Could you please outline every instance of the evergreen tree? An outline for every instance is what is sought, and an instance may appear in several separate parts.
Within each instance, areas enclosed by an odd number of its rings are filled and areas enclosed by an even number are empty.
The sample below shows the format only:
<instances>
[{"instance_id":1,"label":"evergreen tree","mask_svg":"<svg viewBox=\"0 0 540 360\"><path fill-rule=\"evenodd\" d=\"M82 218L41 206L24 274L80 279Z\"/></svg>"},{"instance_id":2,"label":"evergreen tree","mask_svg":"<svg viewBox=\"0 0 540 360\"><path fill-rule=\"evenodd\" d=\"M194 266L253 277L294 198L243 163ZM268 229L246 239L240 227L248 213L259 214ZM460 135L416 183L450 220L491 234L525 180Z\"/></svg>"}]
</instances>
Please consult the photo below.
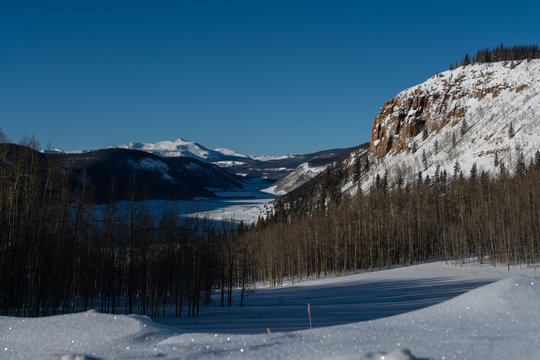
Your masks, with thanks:
<instances>
[{"instance_id":1,"label":"evergreen tree","mask_svg":"<svg viewBox=\"0 0 540 360\"><path fill-rule=\"evenodd\" d=\"M515 171L516 175L522 176L525 175L527 170L524 156L522 152L520 152L516 165Z\"/></svg>"},{"instance_id":2,"label":"evergreen tree","mask_svg":"<svg viewBox=\"0 0 540 360\"><path fill-rule=\"evenodd\" d=\"M461 136L465 135L465 133L469 130L468 125L465 119L464 119L462 123L460 131L461 135Z\"/></svg>"},{"instance_id":3,"label":"evergreen tree","mask_svg":"<svg viewBox=\"0 0 540 360\"><path fill-rule=\"evenodd\" d=\"M466 66L470 64L470 59L469 54L465 54L465 56L463 60L463 65Z\"/></svg>"},{"instance_id":4,"label":"evergreen tree","mask_svg":"<svg viewBox=\"0 0 540 360\"><path fill-rule=\"evenodd\" d=\"M519 64L519 60L527 60L540 58L540 50L538 45L516 45L509 47L499 44L501 45L493 49L485 48L477 51L476 55L472 56L472 57L467 53L460 62L461 65L464 65L480 63L487 63L503 61L510 61L510 68L512 68ZM450 62L450 70L454 69L458 67L458 62L454 65Z\"/></svg>"},{"instance_id":5,"label":"evergreen tree","mask_svg":"<svg viewBox=\"0 0 540 360\"><path fill-rule=\"evenodd\" d=\"M359 182L360 178L361 178L362 166L361 160L358 156L355 160L354 168L354 172L353 177L354 182Z\"/></svg>"},{"instance_id":6,"label":"evergreen tree","mask_svg":"<svg viewBox=\"0 0 540 360\"><path fill-rule=\"evenodd\" d=\"M470 170L470 176L471 180L476 180L477 176L477 165L475 161L472 166Z\"/></svg>"},{"instance_id":7,"label":"evergreen tree","mask_svg":"<svg viewBox=\"0 0 540 360\"><path fill-rule=\"evenodd\" d=\"M422 153L422 163L423 161L424 169L426 170L428 166L428 161L427 156L425 150L425 148Z\"/></svg>"},{"instance_id":8,"label":"evergreen tree","mask_svg":"<svg viewBox=\"0 0 540 360\"><path fill-rule=\"evenodd\" d=\"M457 159L456 160L453 168L454 174L453 172L454 179L456 179L461 171L461 167Z\"/></svg>"},{"instance_id":9,"label":"evergreen tree","mask_svg":"<svg viewBox=\"0 0 540 360\"><path fill-rule=\"evenodd\" d=\"M515 135L514 126L513 128L513 124L512 122L509 124L508 135L511 140Z\"/></svg>"}]
</instances>

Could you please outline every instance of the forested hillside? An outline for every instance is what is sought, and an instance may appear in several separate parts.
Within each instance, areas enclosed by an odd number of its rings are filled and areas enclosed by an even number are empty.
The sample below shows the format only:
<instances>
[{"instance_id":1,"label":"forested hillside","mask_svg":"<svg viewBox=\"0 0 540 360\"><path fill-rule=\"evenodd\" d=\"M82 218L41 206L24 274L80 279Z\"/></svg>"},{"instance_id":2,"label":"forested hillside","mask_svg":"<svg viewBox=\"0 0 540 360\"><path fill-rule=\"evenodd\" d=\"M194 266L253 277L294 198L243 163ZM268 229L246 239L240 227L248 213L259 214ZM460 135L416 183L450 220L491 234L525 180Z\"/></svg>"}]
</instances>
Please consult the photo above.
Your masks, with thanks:
<instances>
[{"instance_id":1,"label":"forested hillside","mask_svg":"<svg viewBox=\"0 0 540 360\"><path fill-rule=\"evenodd\" d=\"M0 313L34 316L77 311L93 308L108 312L137 313L161 316L167 304L176 307L178 316L197 316L201 304L209 300L211 291L220 291L222 306L233 306L230 296L234 287L246 288L256 281L267 281L277 284L288 278L302 278L351 270L374 269L438 259L467 261L470 256L478 256L481 260L507 264L535 264L540 250L540 152L536 152L532 164L520 163L513 177L505 173L494 179L486 173L473 171L468 179L460 172L455 175L442 173L432 178L420 178L413 184L393 184L385 177L379 178L369 193L359 192L354 196L322 198L308 205L300 199L290 198L290 205L280 202L273 216L248 229L241 226L235 234L217 233L201 221L181 221L177 213L167 213L159 220L149 218L143 208L132 208L126 215L110 203L99 222L85 201L84 187L76 198L69 198L69 176L51 165L45 166L33 150L24 151L6 161L6 147L2 147L0 195L0 254L1 282Z\"/></svg>"},{"instance_id":2,"label":"forested hillside","mask_svg":"<svg viewBox=\"0 0 540 360\"><path fill-rule=\"evenodd\" d=\"M103 214L97 214L92 204L92 188L84 173L73 173L54 157L48 157L27 146L0 143L0 313L6 315L39 316L78 311L95 308L105 312L137 313L160 316L166 304L175 304L178 318L184 314L196 316L201 302L208 301L211 290L221 286L225 302L225 290L228 290L229 302L233 284L233 271L237 271L237 264L231 260L248 262L247 252L233 253L226 233L217 234L214 227L201 220L180 217L176 211L165 211L161 219L151 218L143 202L138 204L133 196L127 209L118 209L112 185Z\"/></svg>"},{"instance_id":3,"label":"forested hillside","mask_svg":"<svg viewBox=\"0 0 540 360\"><path fill-rule=\"evenodd\" d=\"M125 172L142 166L158 184L174 179L182 166L192 170L200 165L197 160L171 160L136 151L136 158L123 159L131 150L110 150L127 168L116 169L123 180L110 182L106 192L98 194L104 212L98 215L92 206L96 193L91 177L99 178L99 171L91 168L104 152L67 157L75 161L88 161L88 166L75 169L60 157L37 152L33 138L21 146L8 144L0 131L0 313L6 315L38 316L92 309L115 313L136 313L162 317L168 305L175 308L177 317L198 315L201 305L210 301L212 292L220 293L220 306L243 305L243 292L257 282L279 284L288 279L297 279L358 270L372 270L438 259L465 262L472 257L510 267L516 264L536 265L540 252L540 162L538 116L540 87L536 70L540 69L540 60L531 60L512 67L503 63L467 66L432 77L428 82L404 91L384 105L375 119L369 153L362 145L305 184L274 202L273 213L250 226L241 225L233 232L213 226L203 220L184 217L174 209L164 210L161 218L151 217L144 201L137 204L136 187ZM233 288L241 289L240 304L232 304ZM118 193L128 200L127 208L118 209ZM236 177L224 176L223 182L235 187Z\"/></svg>"},{"instance_id":4,"label":"forested hillside","mask_svg":"<svg viewBox=\"0 0 540 360\"><path fill-rule=\"evenodd\" d=\"M360 191L355 196L320 196L326 192L316 192L318 201L306 202L306 194L298 193L277 205L275 215L240 237L255 250L258 261L257 278L279 282L290 277L300 278L360 269L375 269L438 259L466 261L476 255L480 260L507 265L536 263L540 250L540 152L536 151L532 164L519 163L514 176L504 173L496 178L473 169L467 179L460 170L454 175L443 172L434 177L418 178L414 184L391 183L386 175L378 179L367 193Z\"/></svg>"}]
</instances>

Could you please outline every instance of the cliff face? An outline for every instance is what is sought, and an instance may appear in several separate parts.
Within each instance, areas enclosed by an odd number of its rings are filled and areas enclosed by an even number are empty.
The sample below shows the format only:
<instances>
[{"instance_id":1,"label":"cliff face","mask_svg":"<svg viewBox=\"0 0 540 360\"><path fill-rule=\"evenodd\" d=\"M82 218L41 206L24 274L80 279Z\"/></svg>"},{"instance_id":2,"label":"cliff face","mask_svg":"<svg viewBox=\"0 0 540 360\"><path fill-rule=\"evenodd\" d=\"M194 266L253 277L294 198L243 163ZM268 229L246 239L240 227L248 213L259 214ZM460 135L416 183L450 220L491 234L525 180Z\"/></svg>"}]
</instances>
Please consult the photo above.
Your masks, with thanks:
<instances>
[{"instance_id":1,"label":"cliff face","mask_svg":"<svg viewBox=\"0 0 540 360\"><path fill-rule=\"evenodd\" d=\"M400 152L411 149L414 138L426 129L428 134L438 133L441 129L449 125L453 127L469 117L471 108L476 107L481 103L487 104L494 99L500 96L508 98L510 103L514 96L535 83L539 64L538 60L516 63L497 63L472 65L445 72L434 76L424 83L406 90L384 104L373 123L370 145L370 152L375 155L381 157L391 152Z\"/></svg>"},{"instance_id":2,"label":"cliff face","mask_svg":"<svg viewBox=\"0 0 540 360\"><path fill-rule=\"evenodd\" d=\"M502 171L513 173L520 158L528 165L540 148L540 59L527 61L503 62L471 65L438 74L423 83L403 91L383 105L373 123L368 156L357 178L350 177L343 190L354 193L358 187L368 192L378 177L388 176L389 185L417 182L419 178L435 177L444 174L450 178L458 172L468 177L473 166L478 173L485 172L491 176L496 176ZM351 157L348 163L353 164L359 160Z\"/></svg>"}]
</instances>

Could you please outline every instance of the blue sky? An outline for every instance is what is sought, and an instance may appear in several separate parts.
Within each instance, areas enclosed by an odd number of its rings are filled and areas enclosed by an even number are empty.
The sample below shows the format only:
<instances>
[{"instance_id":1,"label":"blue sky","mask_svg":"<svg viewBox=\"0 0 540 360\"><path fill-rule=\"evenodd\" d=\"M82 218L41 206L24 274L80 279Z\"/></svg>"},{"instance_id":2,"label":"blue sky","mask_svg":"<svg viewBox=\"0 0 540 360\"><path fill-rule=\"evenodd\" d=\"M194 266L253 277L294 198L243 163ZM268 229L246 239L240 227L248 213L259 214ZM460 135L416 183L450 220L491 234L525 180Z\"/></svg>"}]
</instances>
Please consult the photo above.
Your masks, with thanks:
<instances>
[{"instance_id":1,"label":"blue sky","mask_svg":"<svg viewBox=\"0 0 540 360\"><path fill-rule=\"evenodd\" d=\"M537 1L476 2L454 1L363 2L359 1L232 1L25 1L0 2L0 128L15 142L23 135L35 135L44 147L48 143L66 150L97 148L134 141L149 142L182 138L199 142L208 147L227 147L243 153L260 154L306 153L329 148L353 146L368 141L373 118L384 103L400 91L425 80L468 53L487 46L540 43L540 6Z\"/></svg>"}]
</instances>

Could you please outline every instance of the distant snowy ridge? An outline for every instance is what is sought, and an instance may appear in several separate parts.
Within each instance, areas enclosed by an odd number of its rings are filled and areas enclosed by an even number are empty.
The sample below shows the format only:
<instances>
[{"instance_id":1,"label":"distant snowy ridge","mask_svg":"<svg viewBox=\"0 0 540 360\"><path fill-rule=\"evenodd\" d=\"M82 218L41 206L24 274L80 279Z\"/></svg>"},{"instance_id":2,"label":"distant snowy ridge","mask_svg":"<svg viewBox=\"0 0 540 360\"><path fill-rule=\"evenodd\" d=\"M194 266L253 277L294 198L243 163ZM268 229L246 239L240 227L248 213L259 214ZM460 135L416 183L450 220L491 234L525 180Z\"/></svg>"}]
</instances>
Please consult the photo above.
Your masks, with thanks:
<instances>
[{"instance_id":1,"label":"distant snowy ridge","mask_svg":"<svg viewBox=\"0 0 540 360\"><path fill-rule=\"evenodd\" d=\"M187 141L179 137L176 141L162 141L155 143L144 143L134 142L127 144L116 146L111 146L112 148L116 147L119 148L140 150L166 157L192 157L204 161L206 161L214 155L212 151L195 142Z\"/></svg>"},{"instance_id":2,"label":"distant snowy ridge","mask_svg":"<svg viewBox=\"0 0 540 360\"><path fill-rule=\"evenodd\" d=\"M269 188L262 190L265 192L276 195L281 196L293 190L306 183L325 170L330 164L328 164L321 166L316 166L312 167L309 163L306 162L297 167L297 168L288 175L283 178L279 180Z\"/></svg>"},{"instance_id":3,"label":"distant snowy ridge","mask_svg":"<svg viewBox=\"0 0 540 360\"><path fill-rule=\"evenodd\" d=\"M192 157L204 162L211 163L220 167L233 174L244 177L265 178L275 180L285 179L273 187L267 189L267 193L278 195L283 195L310 180L325 169L336 160L352 151L352 148L322 150L318 152L301 155L291 154L278 156L246 155L227 148L218 148L211 150L197 143L180 138L175 141L163 141L155 143L131 143L118 146L118 148L139 150L152 153L162 157Z\"/></svg>"},{"instance_id":4,"label":"distant snowy ridge","mask_svg":"<svg viewBox=\"0 0 540 360\"><path fill-rule=\"evenodd\" d=\"M153 153L165 157L193 157L206 162L213 162L220 166L228 161L242 161L242 159L250 159L260 161L268 161L285 159L295 157L295 155L272 156L252 155L246 155L227 148L218 148L211 150L202 145L195 142L183 140L181 137L174 141L162 141L155 143L142 143L134 142L113 147L129 149L134 149Z\"/></svg>"},{"instance_id":5,"label":"distant snowy ridge","mask_svg":"<svg viewBox=\"0 0 540 360\"><path fill-rule=\"evenodd\" d=\"M456 162L466 177L475 163L478 173L485 171L496 176L501 170L501 164L512 174L521 153L527 165L540 147L540 60L504 62L471 65L440 73L421 84L401 92L382 107L378 116L374 119L370 147L370 167L360 180L361 189L368 190L377 175L382 177L386 172L392 185L401 177L405 183L415 181L421 173L424 178L444 171L452 177ZM352 180L344 186L344 190L356 191L356 184ZM349 162L354 163L352 157Z\"/></svg>"},{"instance_id":6,"label":"distant snowy ridge","mask_svg":"<svg viewBox=\"0 0 540 360\"><path fill-rule=\"evenodd\" d=\"M230 156L241 157L248 157L248 156L234 151L226 148L217 148L213 150L220 153L221 153L224 155Z\"/></svg>"}]
</instances>

